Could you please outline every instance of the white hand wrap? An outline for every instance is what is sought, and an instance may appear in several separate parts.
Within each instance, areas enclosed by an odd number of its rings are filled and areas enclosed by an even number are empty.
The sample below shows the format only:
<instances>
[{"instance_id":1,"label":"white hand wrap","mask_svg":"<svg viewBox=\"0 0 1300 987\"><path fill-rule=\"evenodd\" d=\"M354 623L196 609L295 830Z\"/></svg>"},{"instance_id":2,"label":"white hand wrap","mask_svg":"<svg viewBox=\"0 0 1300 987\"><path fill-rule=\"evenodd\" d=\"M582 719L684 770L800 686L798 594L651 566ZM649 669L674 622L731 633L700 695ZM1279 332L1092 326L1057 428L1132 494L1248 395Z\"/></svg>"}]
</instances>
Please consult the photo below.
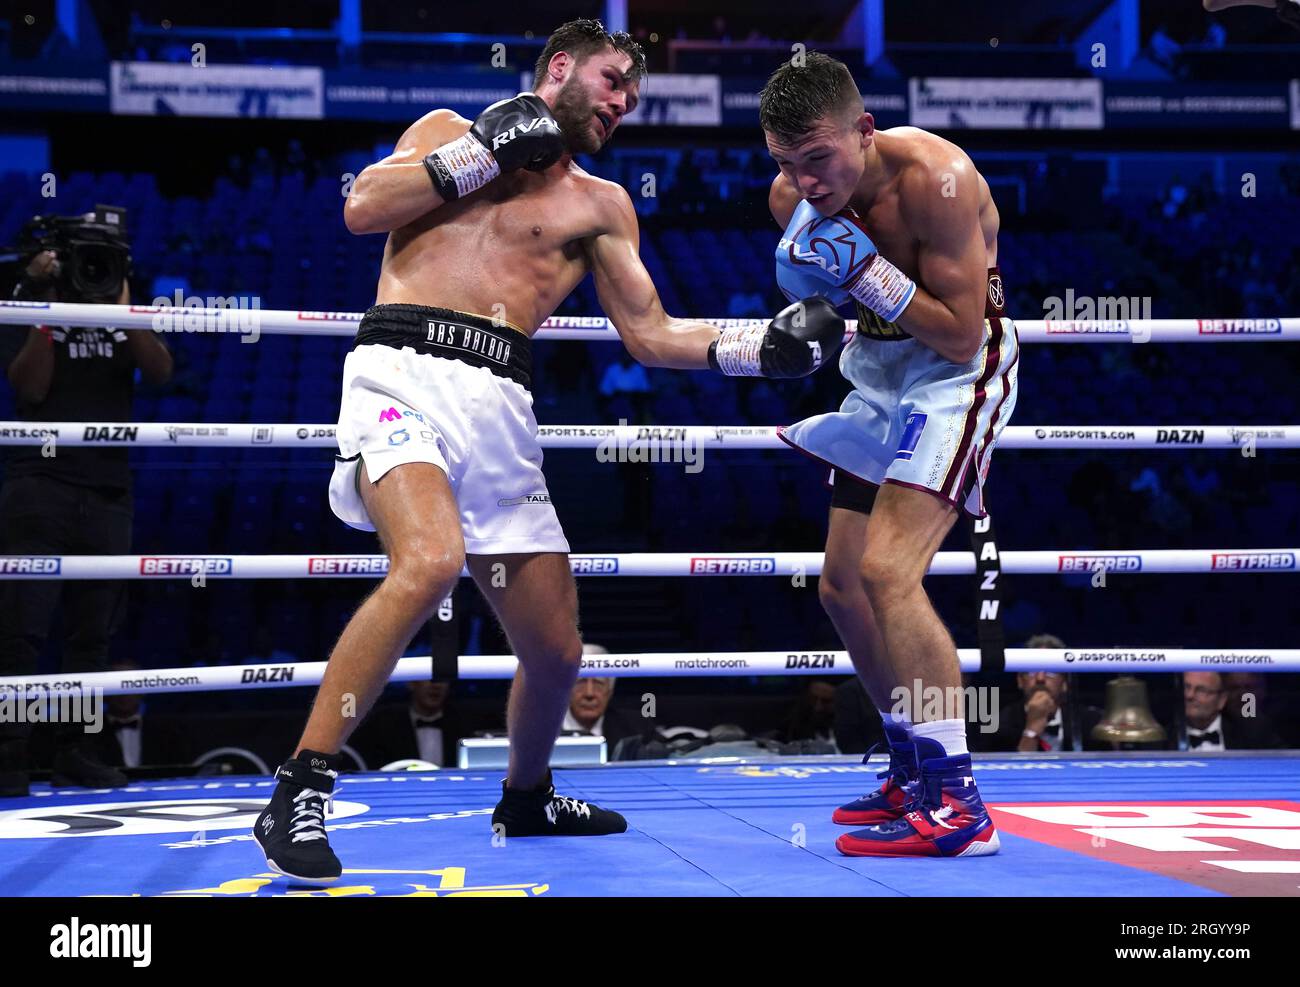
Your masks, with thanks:
<instances>
[{"instance_id":1,"label":"white hand wrap","mask_svg":"<svg viewBox=\"0 0 1300 987\"><path fill-rule=\"evenodd\" d=\"M456 185L458 197L463 197L483 186L501 173L499 165L489 150L476 138L467 133L460 138L434 150L431 154L438 158Z\"/></svg>"},{"instance_id":2,"label":"white hand wrap","mask_svg":"<svg viewBox=\"0 0 1300 987\"><path fill-rule=\"evenodd\" d=\"M850 295L887 322L895 322L913 298L916 290L916 283L881 255L876 256L849 291Z\"/></svg>"},{"instance_id":3,"label":"white hand wrap","mask_svg":"<svg viewBox=\"0 0 1300 987\"><path fill-rule=\"evenodd\" d=\"M722 331L715 348L714 353L719 369L725 376L762 376L761 363L761 347L767 332L766 328L755 327L740 329L727 329Z\"/></svg>"}]
</instances>

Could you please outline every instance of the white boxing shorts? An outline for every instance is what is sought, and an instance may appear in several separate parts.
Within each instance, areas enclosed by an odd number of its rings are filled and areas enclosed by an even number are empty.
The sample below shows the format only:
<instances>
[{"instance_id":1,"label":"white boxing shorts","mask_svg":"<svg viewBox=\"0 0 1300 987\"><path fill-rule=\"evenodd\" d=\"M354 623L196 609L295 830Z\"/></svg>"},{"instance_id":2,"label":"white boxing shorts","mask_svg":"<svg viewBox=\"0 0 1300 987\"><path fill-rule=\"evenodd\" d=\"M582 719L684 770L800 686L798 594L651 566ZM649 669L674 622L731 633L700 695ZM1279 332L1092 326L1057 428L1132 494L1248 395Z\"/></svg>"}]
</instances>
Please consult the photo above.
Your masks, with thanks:
<instances>
[{"instance_id":1,"label":"white boxing shorts","mask_svg":"<svg viewBox=\"0 0 1300 987\"><path fill-rule=\"evenodd\" d=\"M854 385L838 411L815 416L778 430L781 440L834 468L835 504L840 498L840 485L893 483L924 490L978 518L986 515L983 492L994 448L1016 405L1019 342L1013 321L1002 313L1003 290L995 267L989 271L989 296L980 351L965 365L953 363L891 324L870 322L870 314L860 310L859 331L841 353L839 364L842 375Z\"/></svg>"},{"instance_id":2,"label":"white boxing shorts","mask_svg":"<svg viewBox=\"0 0 1300 987\"><path fill-rule=\"evenodd\" d=\"M546 487L528 383L531 366L528 338L515 328L496 325L485 317L432 307L390 304L372 307L364 316L353 348L346 358L337 435L339 450L329 488L330 509L345 523L360 530L375 531L360 495L360 464L364 462L369 480L376 483L394 467L416 462L435 464L446 475L458 506L466 552L477 555L570 551Z\"/></svg>"}]
</instances>

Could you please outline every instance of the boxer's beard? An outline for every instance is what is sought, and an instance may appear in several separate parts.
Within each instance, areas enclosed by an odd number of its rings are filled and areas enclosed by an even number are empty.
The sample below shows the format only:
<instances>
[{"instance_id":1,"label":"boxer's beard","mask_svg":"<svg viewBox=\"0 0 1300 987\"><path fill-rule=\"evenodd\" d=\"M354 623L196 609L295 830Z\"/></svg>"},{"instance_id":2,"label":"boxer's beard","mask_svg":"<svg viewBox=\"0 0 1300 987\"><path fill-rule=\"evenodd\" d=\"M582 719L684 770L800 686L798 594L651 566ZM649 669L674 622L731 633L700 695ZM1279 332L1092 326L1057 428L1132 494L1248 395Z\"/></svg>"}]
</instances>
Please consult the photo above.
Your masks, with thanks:
<instances>
[{"instance_id":1,"label":"boxer's beard","mask_svg":"<svg viewBox=\"0 0 1300 987\"><path fill-rule=\"evenodd\" d=\"M568 148L573 153L596 153L604 145L596 133L595 109L574 74L562 87L556 97L552 113L564 134Z\"/></svg>"}]
</instances>

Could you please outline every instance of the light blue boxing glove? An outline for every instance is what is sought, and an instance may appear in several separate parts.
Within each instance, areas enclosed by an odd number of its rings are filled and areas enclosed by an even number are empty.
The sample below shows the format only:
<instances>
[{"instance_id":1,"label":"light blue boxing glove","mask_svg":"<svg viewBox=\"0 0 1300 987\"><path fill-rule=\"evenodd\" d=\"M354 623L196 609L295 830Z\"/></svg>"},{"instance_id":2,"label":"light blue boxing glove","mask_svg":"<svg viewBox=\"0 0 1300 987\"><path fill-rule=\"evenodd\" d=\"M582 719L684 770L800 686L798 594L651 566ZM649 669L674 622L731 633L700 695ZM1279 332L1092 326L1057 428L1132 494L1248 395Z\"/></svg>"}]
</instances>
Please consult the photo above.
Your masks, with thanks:
<instances>
[{"instance_id":1,"label":"light blue boxing glove","mask_svg":"<svg viewBox=\"0 0 1300 987\"><path fill-rule=\"evenodd\" d=\"M867 233L848 210L825 218L805 199L796 208L776 249L776 278L781 291L792 301L814 294L822 295L838 306L853 298L887 322L894 322L913 299L916 289L916 283L880 255Z\"/></svg>"}]
</instances>

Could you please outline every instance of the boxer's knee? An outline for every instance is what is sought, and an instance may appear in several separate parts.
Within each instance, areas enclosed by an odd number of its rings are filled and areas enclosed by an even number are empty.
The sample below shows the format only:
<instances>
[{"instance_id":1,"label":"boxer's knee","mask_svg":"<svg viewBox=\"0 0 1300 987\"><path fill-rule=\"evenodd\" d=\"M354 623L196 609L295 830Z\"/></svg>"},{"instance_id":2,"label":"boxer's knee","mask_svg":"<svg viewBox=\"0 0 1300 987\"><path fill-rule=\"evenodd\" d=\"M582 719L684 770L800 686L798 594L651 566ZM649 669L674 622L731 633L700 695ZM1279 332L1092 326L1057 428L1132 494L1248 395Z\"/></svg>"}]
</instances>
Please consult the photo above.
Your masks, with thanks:
<instances>
[{"instance_id":1,"label":"boxer's knee","mask_svg":"<svg viewBox=\"0 0 1300 987\"><path fill-rule=\"evenodd\" d=\"M558 688L570 688L577 679L582 663L583 647L575 625L565 628L554 628L525 643L516 646L517 656L525 668L530 681L539 676L546 684Z\"/></svg>"},{"instance_id":2,"label":"boxer's knee","mask_svg":"<svg viewBox=\"0 0 1300 987\"><path fill-rule=\"evenodd\" d=\"M865 595L875 610L883 609L908 596L920 588L922 572L918 573L914 564L892 553L869 550L863 554L859 567L858 576Z\"/></svg>"},{"instance_id":3,"label":"boxer's knee","mask_svg":"<svg viewBox=\"0 0 1300 987\"><path fill-rule=\"evenodd\" d=\"M869 605L861 577L855 567L826 567L820 576L818 586L819 599L825 612L834 619L840 615L854 613Z\"/></svg>"},{"instance_id":4,"label":"boxer's knee","mask_svg":"<svg viewBox=\"0 0 1300 987\"><path fill-rule=\"evenodd\" d=\"M464 567L464 556L446 546L430 540L405 544L400 550L390 553L390 567L384 583L385 590L401 601L406 609L423 614L431 614L454 589Z\"/></svg>"}]
</instances>

